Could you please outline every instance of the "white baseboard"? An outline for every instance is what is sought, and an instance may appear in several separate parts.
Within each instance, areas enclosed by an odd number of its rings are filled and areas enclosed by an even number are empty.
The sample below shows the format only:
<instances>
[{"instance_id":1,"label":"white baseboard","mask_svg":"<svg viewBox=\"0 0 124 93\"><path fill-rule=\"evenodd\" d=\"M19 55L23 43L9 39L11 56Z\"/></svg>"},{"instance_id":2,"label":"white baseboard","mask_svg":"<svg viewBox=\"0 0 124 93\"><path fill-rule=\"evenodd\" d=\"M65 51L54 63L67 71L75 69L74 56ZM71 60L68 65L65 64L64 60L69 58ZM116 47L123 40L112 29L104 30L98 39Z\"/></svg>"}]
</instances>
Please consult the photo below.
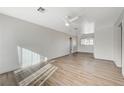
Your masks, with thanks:
<instances>
[{"instance_id":1,"label":"white baseboard","mask_svg":"<svg viewBox=\"0 0 124 93\"><path fill-rule=\"evenodd\" d=\"M113 61L117 67L121 68L122 67L121 64L117 64L117 62Z\"/></svg>"}]
</instances>

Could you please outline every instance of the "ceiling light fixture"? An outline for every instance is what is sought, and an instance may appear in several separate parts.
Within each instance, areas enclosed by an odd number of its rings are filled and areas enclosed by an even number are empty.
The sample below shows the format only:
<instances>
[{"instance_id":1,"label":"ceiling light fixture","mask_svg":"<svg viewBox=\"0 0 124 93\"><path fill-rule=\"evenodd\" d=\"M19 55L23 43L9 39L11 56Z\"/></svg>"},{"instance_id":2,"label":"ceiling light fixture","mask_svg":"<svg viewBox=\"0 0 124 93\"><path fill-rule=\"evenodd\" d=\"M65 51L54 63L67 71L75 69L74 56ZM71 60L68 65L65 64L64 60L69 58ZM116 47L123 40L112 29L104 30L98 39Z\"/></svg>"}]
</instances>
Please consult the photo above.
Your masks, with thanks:
<instances>
[{"instance_id":1,"label":"ceiling light fixture","mask_svg":"<svg viewBox=\"0 0 124 93\"><path fill-rule=\"evenodd\" d=\"M68 27L70 24L66 22L65 25Z\"/></svg>"},{"instance_id":2,"label":"ceiling light fixture","mask_svg":"<svg viewBox=\"0 0 124 93\"><path fill-rule=\"evenodd\" d=\"M36 10L43 13L45 12L45 8L41 7L40 7Z\"/></svg>"}]
</instances>

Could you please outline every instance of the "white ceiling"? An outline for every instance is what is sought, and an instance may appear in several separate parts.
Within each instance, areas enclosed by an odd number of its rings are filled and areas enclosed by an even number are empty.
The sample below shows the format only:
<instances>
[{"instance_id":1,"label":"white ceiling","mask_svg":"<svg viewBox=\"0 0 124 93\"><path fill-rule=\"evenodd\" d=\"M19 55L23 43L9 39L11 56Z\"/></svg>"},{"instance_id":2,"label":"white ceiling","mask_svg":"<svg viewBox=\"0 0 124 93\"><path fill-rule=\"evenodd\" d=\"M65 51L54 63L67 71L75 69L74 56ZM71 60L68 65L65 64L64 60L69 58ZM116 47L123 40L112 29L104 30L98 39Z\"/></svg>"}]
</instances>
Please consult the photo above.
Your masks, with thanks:
<instances>
[{"instance_id":1,"label":"white ceiling","mask_svg":"<svg viewBox=\"0 0 124 93\"><path fill-rule=\"evenodd\" d=\"M65 16L73 16L71 17L77 16L81 16L80 20L79 20L75 23L75 27L74 28L79 26L80 23L84 20L92 21L95 22L96 25L100 25L111 24L115 23L115 22L121 13L123 9L124 8L118 7L120 8L103 8L95 7L97 8L87 7L43 7L47 10L43 13L41 13L37 11L37 8L39 7L0 7L0 13L11 16L27 21L37 24L54 29L58 31L63 31L61 32L69 33L69 28L65 26L64 20L63 20Z\"/></svg>"}]
</instances>

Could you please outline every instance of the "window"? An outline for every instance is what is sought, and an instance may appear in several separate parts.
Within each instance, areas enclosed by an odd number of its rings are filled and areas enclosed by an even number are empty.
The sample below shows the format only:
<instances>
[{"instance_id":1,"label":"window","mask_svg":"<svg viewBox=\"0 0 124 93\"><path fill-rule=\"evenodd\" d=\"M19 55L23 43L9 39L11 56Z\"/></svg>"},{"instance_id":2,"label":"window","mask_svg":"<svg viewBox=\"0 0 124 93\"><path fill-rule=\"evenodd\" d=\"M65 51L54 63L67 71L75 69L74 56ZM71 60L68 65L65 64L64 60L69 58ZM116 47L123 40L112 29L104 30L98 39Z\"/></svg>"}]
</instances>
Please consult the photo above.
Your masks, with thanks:
<instances>
[{"instance_id":1,"label":"window","mask_svg":"<svg viewBox=\"0 0 124 93\"><path fill-rule=\"evenodd\" d=\"M94 44L93 39L94 38L84 38L86 39L81 39L81 45L93 45Z\"/></svg>"},{"instance_id":2,"label":"window","mask_svg":"<svg viewBox=\"0 0 124 93\"><path fill-rule=\"evenodd\" d=\"M42 61L47 61L47 57L42 56L39 54L32 51L28 49L22 48L18 46L18 52L19 62L22 67L25 67L33 65L41 62Z\"/></svg>"}]
</instances>

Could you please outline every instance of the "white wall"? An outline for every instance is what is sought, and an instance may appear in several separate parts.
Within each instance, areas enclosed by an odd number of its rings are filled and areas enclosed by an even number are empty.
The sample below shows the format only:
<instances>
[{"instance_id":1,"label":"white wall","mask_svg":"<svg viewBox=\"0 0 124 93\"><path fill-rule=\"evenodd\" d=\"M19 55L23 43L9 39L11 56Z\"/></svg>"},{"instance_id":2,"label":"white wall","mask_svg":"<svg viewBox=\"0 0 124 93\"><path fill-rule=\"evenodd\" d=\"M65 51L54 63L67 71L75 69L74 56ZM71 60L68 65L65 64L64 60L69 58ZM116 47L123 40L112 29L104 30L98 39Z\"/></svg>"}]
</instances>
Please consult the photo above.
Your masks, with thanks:
<instances>
[{"instance_id":1,"label":"white wall","mask_svg":"<svg viewBox=\"0 0 124 93\"><path fill-rule=\"evenodd\" d=\"M110 25L98 28L96 26L95 35L95 41L94 50L94 54L95 58L109 60L113 60L113 26L112 25L108 26Z\"/></svg>"},{"instance_id":2,"label":"white wall","mask_svg":"<svg viewBox=\"0 0 124 93\"><path fill-rule=\"evenodd\" d=\"M124 28L123 30L124 26L124 10L114 25L110 25L101 27L96 29L95 32L95 39L94 54L95 58L103 59L112 60L114 63L115 61L116 66L121 67L122 67L122 73L124 77ZM121 29L118 27L121 22L122 22L122 27L123 25L122 30L123 28L122 35L122 46L121 46ZM122 59L121 58L121 52L122 51ZM121 63L121 60L123 61ZM121 49L121 47L122 47L122 50Z\"/></svg>"},{"instance_id":3,"label":"white wall","mask_svg":"<svg viewBox=\"0 0 124 93\"><path fill-rule=\"evenodd\" d=\"M56 31L55 31L51 29L40 26L17 19L7 16L1 14L0 17L0 53L0 73L2 73L6 72L11 71L18 68L19 66L18 62L17 49L17 45L21 46L21 47L29 49L42 55L48 57L48 59L49 59L66 55L69 53L69 35ZM75 38L76 37L72 38L75 39Z\"/></svg>"},{"instance_id":4,"label":"white wall","mask_svg":"<svg viewBox=\"0 0 124 93\"><path fill-rule=\"evenodd\" d=\"M12 30L12 29L8 28L7 24L6 26L6 21L5 23L3 16L2 18L0 14L0 74L6 72L6 71L10 71L18 68L19 66L18 60L17 56L18 58L16 47L16 41L14 35L15 37L15 33L11 31L9 31L9 29Z\"/></svg>"}]
</instances>

